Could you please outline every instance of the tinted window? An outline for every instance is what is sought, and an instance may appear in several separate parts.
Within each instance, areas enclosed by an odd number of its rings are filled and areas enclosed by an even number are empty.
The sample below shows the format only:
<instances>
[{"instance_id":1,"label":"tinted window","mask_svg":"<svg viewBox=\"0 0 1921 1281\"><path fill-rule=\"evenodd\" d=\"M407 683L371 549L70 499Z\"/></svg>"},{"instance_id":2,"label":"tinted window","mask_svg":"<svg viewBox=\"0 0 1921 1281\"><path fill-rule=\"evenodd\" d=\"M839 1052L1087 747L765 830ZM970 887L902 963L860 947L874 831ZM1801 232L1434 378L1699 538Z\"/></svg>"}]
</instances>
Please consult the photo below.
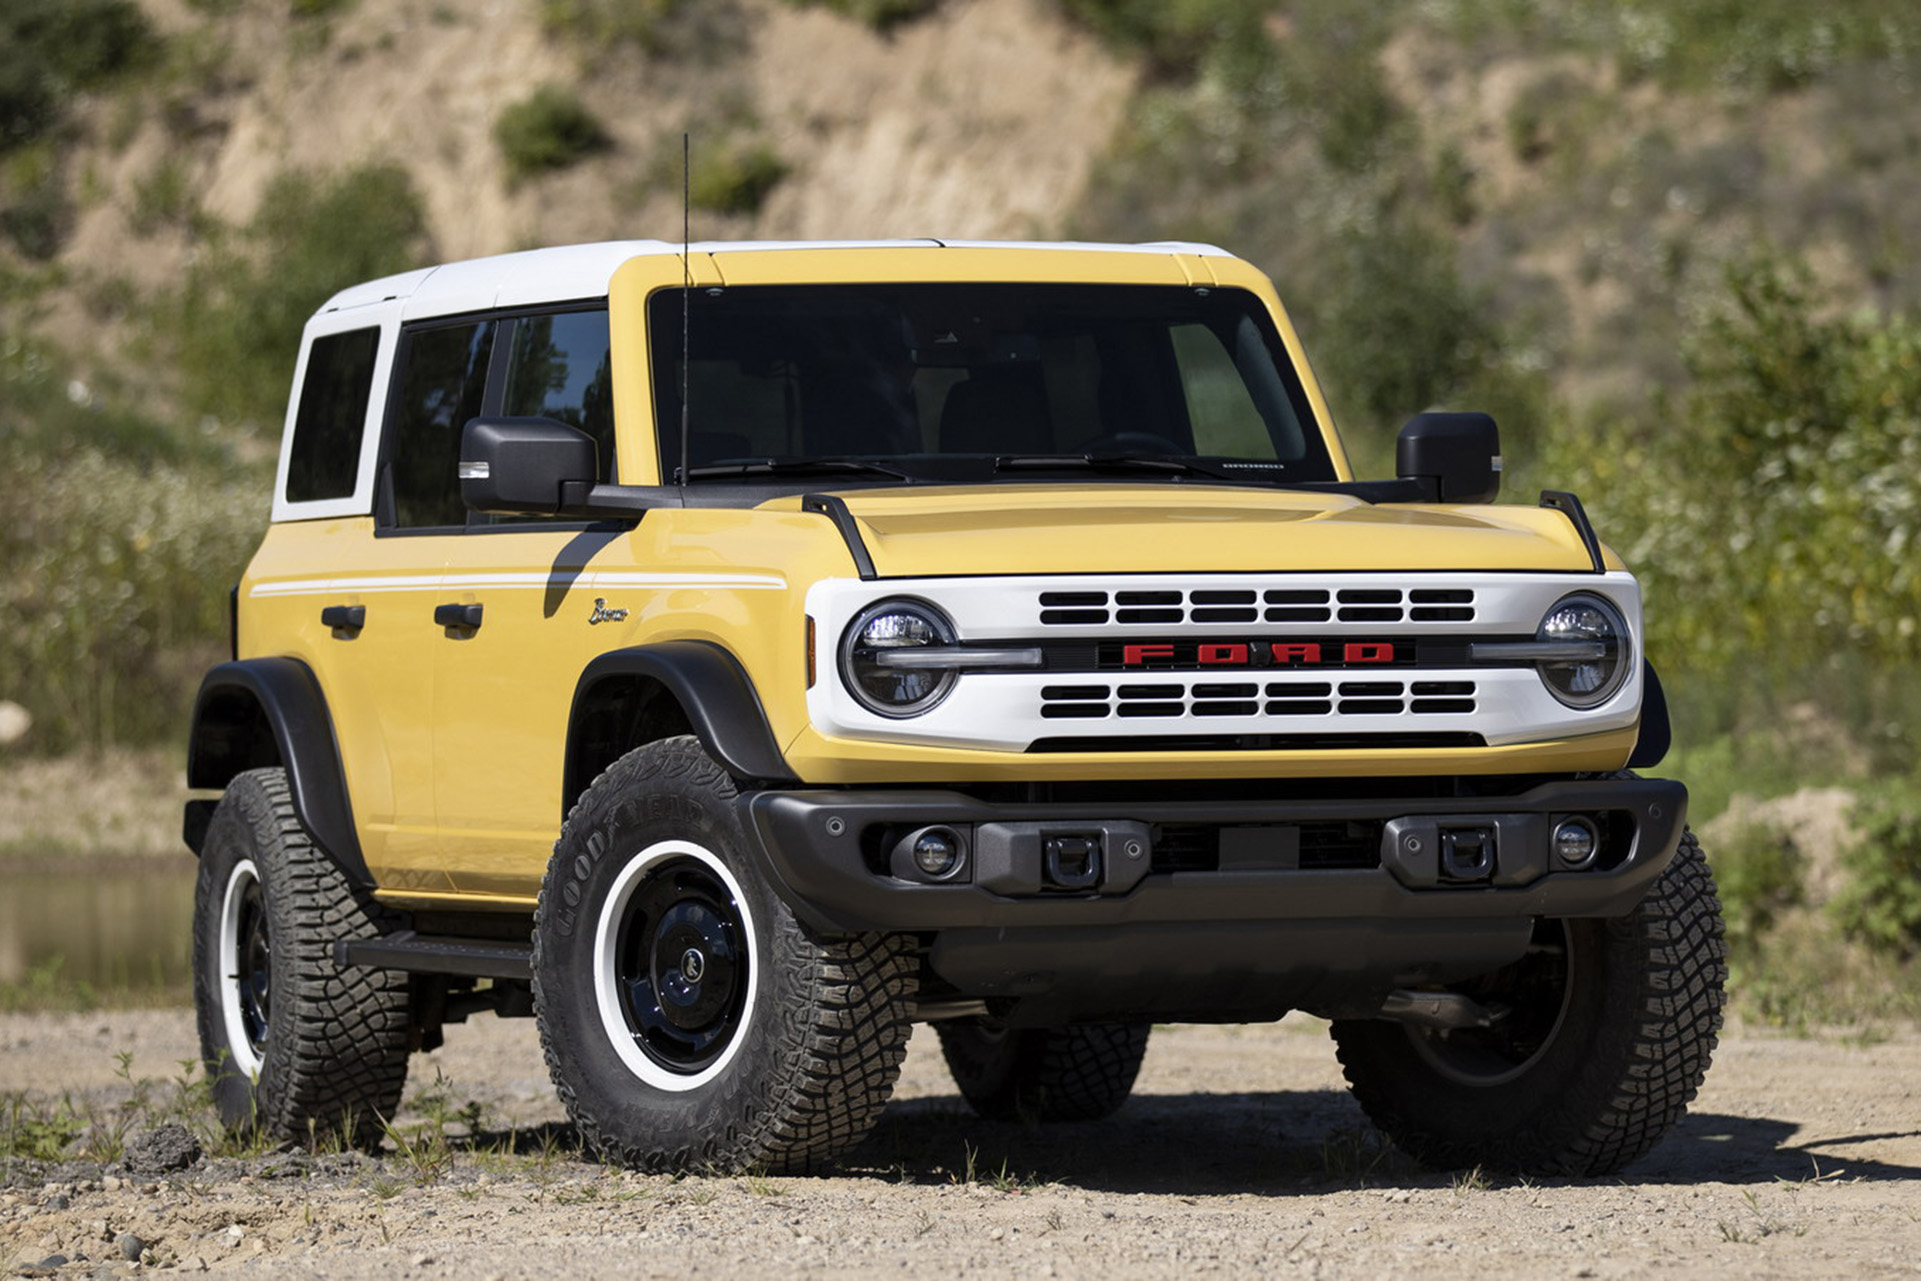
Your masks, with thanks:
<instances>
[{"instance_id":1,"label":"tinted window","mask_svg":"<svg viewBox=\"0 0 1921 1281\"><path fill-rule=\"evenodd\" d=\"M457 475L460 434L466 423L481 413L495 324L489 321L407 331L400 353L399 393L394 408L389 460L395 520L402 527L456 526L465 525L467 513L460 496Z\"/></svg>"},{"instance_id":2,"label":"tinted window","mask_svg":"<svg viewBox=\"0 0 1921 1281\"><path fill-rule=\"evenodd\" d=\"M614 435L608 321L605 310L524 317L515 322L502 413L509 416L541 416L564 422L583 430L597 441L601 479L614 478Z\"/></svg>"},{"instance_id":3,"label":"tinted window","mask_svg":"<svg viewBox=\"0 0 1921 1281\"><path fill-rule=\"evenodd\" d=\"M379 337L376 327L319 337L312 343L299 399L289 456L286 489L287 501L298 502L351 497L354 490Z\"/></svg>"},{"instance_id":4,"label":"tinted window","mask_svg":"<svg viewBox=\"0 0 1921 1281\"><path fill-rule=\"evenodd\" d=\"M689 451L694 465L774 458L852 457L893 461L914 476L960 479L993 475L1002 456L1111 454L1192 457L1254 464L1234 474L1288 481L1331 481L1334 473L1305 396L1268 313L1256 297L1238 289L1006 283L737 287L693 293L688 367ZM681 293L669 288L649 300L649 331L664 474L673 474L679 460Z\"/></svg>"}]
</instances>

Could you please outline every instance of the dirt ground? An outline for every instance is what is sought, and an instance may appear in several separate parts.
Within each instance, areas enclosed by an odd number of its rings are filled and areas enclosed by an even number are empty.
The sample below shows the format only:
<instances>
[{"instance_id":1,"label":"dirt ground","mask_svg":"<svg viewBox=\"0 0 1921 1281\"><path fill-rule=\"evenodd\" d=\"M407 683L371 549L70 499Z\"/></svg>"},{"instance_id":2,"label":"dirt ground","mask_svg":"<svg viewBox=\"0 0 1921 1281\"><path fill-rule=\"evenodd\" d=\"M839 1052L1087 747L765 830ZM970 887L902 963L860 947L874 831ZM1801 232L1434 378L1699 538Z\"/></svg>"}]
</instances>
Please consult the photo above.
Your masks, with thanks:
<instances>
[{"instance_id":1,"label":"dirt ground","mask_svg":"<svg viewBox=\"0 0 1921 1281\"><path fill-rule=\"evenodd\" d=\"M450 1029L446 1047L414 1060L408 1098L443 1115L479 1103L477 1140L438 1165L403 1154L205 1159L182 1174L141 1178L116 1167L15 1169L0 1193L0 1269L15 1276L64 1255L55 1276L203 1270L292 1277L867 1276L1175 1277L1191 1274L1317 1276L1632 1277L1889 1276L1921 1273L1921 1030L1870 1039L1791 1039L1750 1032L1726 1036L1699 1101L1678 1130L1623 1177L1589 1183L1424 1173L1382 1147L1344 1091L1322 1025L1298 1017L1268 1028L1157 1028L1134 1099L1111 1121L1041 1130L976 1121L966 1114L924 1029L914 1040L896 1102L873 1137L834 1178L668 1178L613 1171L580 1160L547 1082L530 1023L486 1020ZM115 1099L128 1093L115 1054L131 1052L131 1077L175 1078L193 1051L189 1011L0 1016L0 1097ZM124 1261L129 1232L146 1261Z\"/></svg>"}]
</instances>

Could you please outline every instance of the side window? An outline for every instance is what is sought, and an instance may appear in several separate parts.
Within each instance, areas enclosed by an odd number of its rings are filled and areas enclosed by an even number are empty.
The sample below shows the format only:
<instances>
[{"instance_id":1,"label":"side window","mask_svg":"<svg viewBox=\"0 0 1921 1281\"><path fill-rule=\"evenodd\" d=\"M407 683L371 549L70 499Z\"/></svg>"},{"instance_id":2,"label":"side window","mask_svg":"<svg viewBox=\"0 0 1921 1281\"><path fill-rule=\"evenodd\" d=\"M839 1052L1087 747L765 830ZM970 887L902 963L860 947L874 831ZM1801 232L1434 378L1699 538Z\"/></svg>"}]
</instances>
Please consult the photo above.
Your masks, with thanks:
<instances>
[{"instance_id":1,"label":"side window","mask_svg":"<svg viewBox=\"0 0 1921 1281\"><path fill-rule=\"evenodd\" d=\"M289 503L352 497L355 485L379 338L378 328L365 328L316 338L311 346L297 408L287 468L286 498Z\"/></svg>"},{"instance_id":2,"label":"side window","mask_svg":"<svg viewBox=\"0 0 1921 1281\"><path fill-rule=\"evenodd\" d=\"M402 527L465 526L467 513L460 496L457 475L460 434L465 424L481 413L496 322L484 321L405 332L399 358L402 366L392 419L389 461L395 522Z\"/></svg>"},{"instance_id":3,"label":"side window","mask_svg":"<svg viewBox=\"0 0 1921 1281\"><path fill-rule=\"evenodd\" d=\"M594 438L598 446L600 478L606 482L615 479L614 432L608 318L604 310L521 317L514 326L502 411L507 416L542 416L573 425Z\"/></svg>"},{"instance_id":4,"label":"side window","mask_svg":"<svg viewBox=\"0 0 1921 1281\"><path fill-rule=\"evenodd\" d=\"M1171 336L1192 426L1195 452L1204 456L1223 456L1265 460L1277 455L1265 421L1229 351L1211 328L1197 323L1174 326Z\"/></svg>"}]
</instances>

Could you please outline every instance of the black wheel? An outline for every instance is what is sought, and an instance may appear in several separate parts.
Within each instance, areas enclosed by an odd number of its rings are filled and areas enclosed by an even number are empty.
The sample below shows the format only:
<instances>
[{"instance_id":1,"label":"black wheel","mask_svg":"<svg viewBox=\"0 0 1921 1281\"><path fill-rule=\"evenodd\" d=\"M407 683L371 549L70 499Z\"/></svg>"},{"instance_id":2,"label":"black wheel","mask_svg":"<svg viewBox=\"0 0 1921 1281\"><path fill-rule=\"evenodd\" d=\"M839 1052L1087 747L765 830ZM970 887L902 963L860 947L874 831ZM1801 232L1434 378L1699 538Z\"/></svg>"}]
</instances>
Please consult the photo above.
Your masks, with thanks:
<instances>
[{"instance_id":1,"label":"black wheel","mask_svg":"<svg viewBox=\"0 0 1921 1281\"><path fill-rule=\"evenodd\" d=\"M375 936L382 925L378 907L314 844L296 817L283 769L244 772L230 783L209 827L196 882L194 940L195 995L202 1057L218 1113L226 1126L280 1143L344 1140L363 1147L377 1141L402 1096L410 1041L410 995L406 975L382 970L338 967L332 958L335 939Z\"/></svg>"},{"instance_id":2,"label":"black wheel","mask_svg":"<svg viewBox=\"0 0 1921 1281\"><path fill-rule=\"evenodd\" d=\"M1672 863L1632 914L1614 920L1541 920L1527 955L1513 965L1454 987L1489 1008L1507 1011L1489 1027L1439 1031L1377 1021L1335 1021L1331 1030L1346 1076L1363 1111L1403 1150L1431 1166L1577 1175L1610 1174L1643 1155L1677 1122L1704 1078L1721 1028L1726 971L1723 929L1713 880L1695 837L1687 832Z\"/></svg>"},{"instance_id":3,"label":"black wheel","mask_svg":"<svg viewBox=\"0 0 1921 1281\"><path fill-rule=\"evenodd\" d=\"M585 792L567 821L542 887L535 923L535 1005L545 1056L560 1097L586 1142L607 1159L644 1169L809 1171L821 1167L862 1139L877 1121L893 1089L911 1027L916 961L906 939L892 935L823 938L808 931L756 873L736 817L734 783L690 737L642 746L615 763Z\"/></svg>"},{"instance_id":4,"label":"black wheel","mask_svg":"<svg viewBox=\"0 0 1921 1281\"><path fill-rule=\"evenodd\" d=\"M974 1111L988 1119L1056 1122L1096 1120L1113 1114L1127 1099L1141 1067L1152 1025L1146 1022L1077 1025L1061 1028L1009 1030L982 1019L935 1024L951 1075Z\"/></svg>"}]
</instances>

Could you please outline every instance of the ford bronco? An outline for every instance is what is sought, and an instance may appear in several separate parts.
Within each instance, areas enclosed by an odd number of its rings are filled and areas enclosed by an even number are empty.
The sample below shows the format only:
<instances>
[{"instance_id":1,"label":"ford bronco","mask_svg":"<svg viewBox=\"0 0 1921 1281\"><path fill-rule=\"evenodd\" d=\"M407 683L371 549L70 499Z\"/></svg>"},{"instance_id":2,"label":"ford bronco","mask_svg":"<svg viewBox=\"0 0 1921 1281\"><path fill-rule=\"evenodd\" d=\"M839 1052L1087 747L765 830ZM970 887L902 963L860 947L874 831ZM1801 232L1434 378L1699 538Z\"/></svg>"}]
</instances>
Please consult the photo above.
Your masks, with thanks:
<instances>
[{"instance_id":1,"label":"ford bronco","mask_svg":"<svg viewBox=\"0 0 1921 1281\"><path fill-rule=\"evenodd\" d=\"M1725 963L1718 902L1678 783L1642 776L1667 750L1667 710L1646 653L1638 585L1567 492L1500 506L1497 428L1484 414L1420 413L1401 431L1395 479L1357 480L1271 283L1243 261L1204 245L674 244L640 241L549 249L442 266L346 288L308 322L295 370L268 531L235 591L233 658L206 674L192 725L185 837L200 859L194 932L199 1037L221 1115L274 1140L370 1139L399 1103L409 1056L477 1012L535 1017L555 1087L584 1140L606 1159L651 1169L823 1169L864 1137L889 1098L913 1023L932 1024L961 1093L982 1116L1063 1122L1112 1114L1132 1089L1154 1022L1325 1018L1359 1106L1400 1147L1427 1163L1597 1175L1641 1156L1675 1123L1704 1076L1720 1025Z\"/></svg>"}]
</instances>

